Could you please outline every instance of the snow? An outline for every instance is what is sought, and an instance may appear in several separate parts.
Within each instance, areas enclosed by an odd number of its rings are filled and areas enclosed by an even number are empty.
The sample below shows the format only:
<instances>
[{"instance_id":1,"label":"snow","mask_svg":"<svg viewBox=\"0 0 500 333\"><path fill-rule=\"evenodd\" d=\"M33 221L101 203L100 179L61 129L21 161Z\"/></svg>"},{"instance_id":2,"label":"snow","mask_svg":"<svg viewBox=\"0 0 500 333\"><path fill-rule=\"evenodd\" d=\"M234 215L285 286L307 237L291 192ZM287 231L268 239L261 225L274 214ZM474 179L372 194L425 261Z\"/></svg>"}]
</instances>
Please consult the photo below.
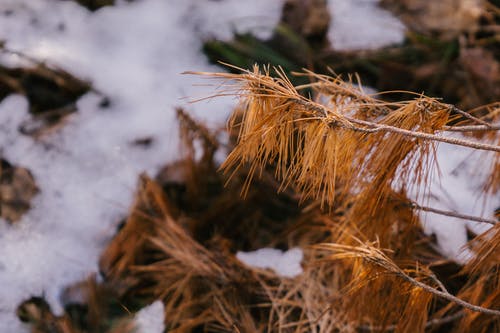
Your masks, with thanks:
<instances>
[{"instance_id":1,"label":"snow","mask_svg":"<svg viewBox=\"0 0 500 333\"><path fill-rule=\"evenodd\" d=\"M495 153L475 151L471 149L440 143L436 153L440 174L437 169L432 175L432 181L427 193L423 197L413 193L413 199L417 201L422 205L453 212L495 220L494 211L500 204L500 193L494 194L485 194L482 188L486 181ZM466 246L467 241L467 229L479 234L489 229L491 224L479 223L453 217L444 216L431 213L421 212L420 216L426 234L435 234L442 253L447 256L459 262L464 263L474 255ZM468 138L459 137L463 140Z\"/></svg>"},{"instance_id":2,"label":"snow","mask_svg":"<svg viewBox=\"0 0 500 333\"><path fill-rule=\"evenodd\" d=\"M108 108L100 107L102 96L91 91L77 101L78 112L70 116L62 128L37 140L19 134L17 127L29 117L27 99L17 95L8 96L0 103L0 153L10 162L30 169L41 191L32 202L32 209L14 226L0 220L0 332L27 332L28 328L20 323L15 315L16 306L23 300L35 295L44 295L57 313L61 313L60 293L63 288L81 280L98 271L97 262L99 255L115 233L117 225L126 214L133 198L138 174L144 171L153 176L162 165L177 159L179 146L174 108L182 105L191 113L215 127L223 123L236 102L230 98L219 98L195 104L187 104L183 97L197 98L212 94L213 88L199 86L200 78L179 74L185 70L216 71L220 69L210 65L200 51L203 37L229 38L232 32L250 30L264 38L270 35L272 28L279 19L283 0L225 1L193 0L145 0L130 2L118 0L115 6L102 8L93 13L71 1L47 0L0 0L0 40L5 41L7 47L65 69L76 76L91 81L95 89L111 100ZM373 0L333 0L328 3L334 18L329 33L335 49L373 48L401 42L404 35L404 28L398 20L376 6ZM237 257L247 265L275 270L280 275L292 277L301 273L302 250L295 248L285 252L274 249L263 249L250 253L239 252ZM137 319L143 332L161 332L162 303L157 302L138 314ZM428 232L438 231L438 238L445 250L450 246L441 233L455 234L456 223L449 225L449 232L432 222L429 215ZM17 55L0 53L0 62L6 66L26 65L29 61ZM153 143L147 150L130 144L134 140L152 136ZM464 207L468 191L461 200L452 201L457 208ZM453 246L457 248L464 241L462 236Z\"/></svg>"},{"instance_id":3,"label":"snow","mask_svg":"<svg viewBox=\"0 0 500 333\"><path fill-rule=\"evenodd\" d=\"M328 33L328 37L334 49L348 51L353 50L370 49L374 49L401 43L404 41L405 33L405 25L395 17L388 11L378 7L379 0L329 0L328 7L332 18Z\"/></svg>"},{"instance_id":4,"label":"snow","mask_svg":"<svg viewBox=\"0 0 500 333\"><path fill-rule=\"evenodd\" d=\"M157 301L142 309L136 314L135 318L135 322L137 329L137 333L160 333L164 332L165 327L164 322L164 306L161 301Z\"/></svg>"},{"instance_id":5,"label":"snow","mask_svg":"<svg viewBox=\"0 0 500 333\"><path fill-rule=\"evenodd\" d=\"M213 126L222 124L235 104L235 100L222 98L189 106L182 97L210 96L213 88L195 86L199 78L179 74L187 70L216 71L220 69L210 65L201 51L203 32L228 37L232 30L231 25L247 18L265 16L271 25L280 18L279 1L270 7L265 0L248 4L236 1L220 2L192 0L145 0L132 2L118 1L116 6L102 8L93 14L73 1L43 0L1 0L0 12L11 10L11 15L0 17L0 40L5 40L7 47L65 69L78 77L90 80L96 89L110 98L111 104L109 108L100 108L101 96L91 92L77 101L78 112L70 117L61 129L38 140L20 135L17 130L20 123L29 117L27 100L21 96L10 96L0 103L0 147L3 157L12 163L30 168L41 191L32 203L33 207L18 224L12 226L0 220L0 332L22 332L28 330L15 317L16 306L23 300L33 295L44 295L58 314L62 311L58 295L64 287L84 279L90 274L98 271L97 260L104 247L114 234L118 223L126 214L132 200L139 173L145 171L153 176L162 165L176 159L179 146L174 108L180 105ZM26 64L26 60L14 55L3 54L0 59L4 65L12 66ZM144 137L151 137L155 140L150 148L142 149L129 143Z\"/></svg>"},{"instance_id":6,"label":"snow","mask_svg":"<svg viewBox=\"0 0 500 333\"><path fill-rule=\"evenodd\" d=\"M228 40L232 38L234 32L242 33L246 32L250 32L257 37L263 39L271 38L273 32L273 28L277 25L279 21L284 0L254 0L250 1L232 0L226 0L224 1L193 1L194 13L190 13L195 16L197 23L195 26L200 34L206 37L214 36L220 39Z\"/></svg>"},{"instance_id":7,"label":"snow","mask_svg":"<svg viewBox=\"0 0 500 333\"><path fill-rule=\"evenodd\" d=\"M292 248L284 252L278 249L268 248L263 248L255 251L247 252L237 252L236 257L247 266L263 269L272 269L280 276L293 278L301 274L302 272L301 262L303 258L303 251L299 248Z\"/></svg>"}]
</instances>

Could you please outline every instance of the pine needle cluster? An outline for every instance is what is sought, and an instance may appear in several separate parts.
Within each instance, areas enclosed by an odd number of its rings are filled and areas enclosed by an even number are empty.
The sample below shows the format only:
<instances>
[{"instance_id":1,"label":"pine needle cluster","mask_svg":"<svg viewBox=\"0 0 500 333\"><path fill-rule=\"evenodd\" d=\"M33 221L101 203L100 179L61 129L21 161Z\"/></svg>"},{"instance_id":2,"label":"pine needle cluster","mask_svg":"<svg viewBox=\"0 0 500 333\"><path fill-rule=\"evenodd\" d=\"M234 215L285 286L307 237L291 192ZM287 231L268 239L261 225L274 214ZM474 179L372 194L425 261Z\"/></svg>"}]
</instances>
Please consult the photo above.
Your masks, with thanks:
<instances>
[{"instance_id":1,"label":"pine needle cluster","mask_svg":"<svg viewBox=\"0 0 500 333\"><path fill-rule=\"evenodd\" d=\"M221 168L229 177L248 167L248 177L241 191L244 196L254 180L270 169L281 184L280 190L291 188L300 195L302 201L318 205L334 222L322 226L330 232L319 245L313 246L312 256L323 265L326 261L331 265L329 277L338 283L333 290L349 290L350 298L339 301L340 307L329 306L337 320L343 318L369 331L388 330L422 332L449 322L460 322L455 329L465 332L473 328L480 333L499 329L499 230L497 221L421 206L406 196L410 188L419 197L428 190L433 170L439 169L435 156L438 144L451 144L461 149L482 150L494 156L484 191L495 194L499 188L499 147L498 102L468 113L434 98L416 94L414 100L392 103L381 100L382 95L368 95L350 80L307 72L303 73L312 83L295 87L281 69L274 69L274 78L269 67L262 70L256 65L252 71L242 70L242 74L212 73L196 73L224 80L222 95L235 95L240 97L242 104L229 123L230 132L238 132L236 144ZM489 232L475 238L470 246L477 256L458 273L468 278L454 295L437 277L438 255L419 245L418 209L493 225Z\"/></svg>"}]
</instances>

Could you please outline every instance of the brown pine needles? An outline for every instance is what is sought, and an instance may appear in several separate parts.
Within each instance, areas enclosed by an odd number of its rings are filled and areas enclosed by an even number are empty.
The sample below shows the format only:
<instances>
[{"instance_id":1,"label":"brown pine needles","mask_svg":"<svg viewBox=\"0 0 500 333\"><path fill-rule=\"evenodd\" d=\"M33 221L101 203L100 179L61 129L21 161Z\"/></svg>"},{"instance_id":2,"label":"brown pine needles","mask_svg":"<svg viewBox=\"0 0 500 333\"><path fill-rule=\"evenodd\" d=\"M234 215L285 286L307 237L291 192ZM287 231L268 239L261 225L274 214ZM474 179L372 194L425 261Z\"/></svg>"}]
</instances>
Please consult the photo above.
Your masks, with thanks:
<instances>
[{"instance_id":1,"label":"brown pine needles","mask_svg":"<svg viewBox=\"0 0 500 333\"><path fill-rule=\"evenodd\" d=\"M141 176L135 202L125 223L101 257L100 264L104 285L112 287L120 305L133 312L158 298L165 306L164 324L169 332L318 332L430 332L436 329L457 332L496 332L500 327L500 222L422 206L408 198L407 191L414 185L413 193L424 193L430 183L429 176L435 167L436 142L456 144L467 149L484 149L486 154L498 154L498 143L497 106L489 106L487 116L466 116L435 99L417 95L415 100L397 103L388 103L366 94L349 82L307 72L311 84L295 87L279 69L274 79L267 68L262 75L257 67L242 74L207 74L226 79L224 94L237 94L243 101L230 120L230 143L234 148L222 166L224 173L218 172L214 156L220 144L212 132L179 109L178 116L185 155L177 162L166 167L155 180ZM463 267L445 259L436 249L433 240L423 233L416 209L493 225L489 231L474 238L468 246L477 256ZM273 271L249 267L237 260L236 251L268 247L288 248L298 246L304 250L303 273L293 279L280 276ZM489 179L498 179L496 159ZM483 188L493 193L497 188L486 184ZM465 129L474 135L462 135Z\"/></svg>"},{"instance_id":2,"label":"brown pine needles","mask_svg":"<svg viewBox=\"0 0 500 333\"><path fill-rule=\"evenodd\" d=\"M490 263L500 257L498 233L493 236L482 235L475 239L477 259L467 266L464 273L475 277L489 287L478 287L477 283L467 284L455 297L424 263L423 257L415 257L418 248L408 249L415 245L412 228L418 219L409 214L404 224L401 218L403 209L418 209L440 214L494 225L494 230L498 229L498 221L422 206L408 200L403 193L413 186L416 193L425 193L429 184L431 171L437 168L435 156L437 143L450 144L495 154L488 183L485 188L493 193L498 191L498 159L500 155L498 113L498 103L482 108L487 115L478 117L432 98L421 95L410 101L388 103L367 94L350 82L306 71L304 75L312 79L310 84L294 87L281 69L275 69L276 77L270 77L270 68L264 68L263 73L256 65L252 71L241 70L242 74L212 73L190 73L226 80L221 95L235 95L241 98L241 112L235 113L229 124L230 129L239 131L236 146L221 167L228 175L248 166L250 172L241 193L246 194L253 178L267 169L274 170L282 189L291 188L300 193L303 201L317 200L331 212L341 210L340 226L331 242L316 246L321 258L333 265L339 260L351 263L337 271L352 274L355 297L363 299L344 303L344 307L356 309L352 312L357 316L365 309L368 324L378 317L378 328L405 332L409 330L423 331L436 323L452 321L462 318L463 327L470 327L482 317L480 326L487 330L499 326L498 266ZM431 311L437 298L451 303L437 312ZM390 247L393 254L388 255L375 245L380 243ZM476 140L472 140L456 132L474 133ZM379 302L399 305L379 308ZM457 306L473 313L457 311ZM436 317L429 319L428 314L433 312ZM398 284L394 292L386 293ZM325 251L334 253L326 256Z\"/></svg>"},{"instance_id":3,"label":"brown pine needles","mask_svg":"<svg viewBox=\"0 0 500 333\"><path fill-rule=\"evenodd\" d=\"M457 117L451 113L457 108L426 96L419 96L415 100L396 103L388 103L366 94L350 82L310 72L305 73L315 82L295 88L281 69L275 69L277 77L270 77L270 68L265 68L263 74L256 65L252 71L241 70L243 74L188 72L226 80L219 95L236 95L242 99L243 116L233 118L228 125L232 128L239 128L238 143L221 168L227 172L238 169L241 165L249 164L251 169L249 183L255 173L271 164L275 167L276 175L285 188L290 185L296 186L305 198L321 199L322 204L332 205L337 194L360 193L371 200L369 207L376 209L392 184L404 187L417 185L425 187L429 180L429 171L434 167L436 143L441 142L481 150L500 152L500 145L473 141L448 134L465 126L449 126L448 122ZM469 120L486 131L494 131L493 135L498 136L498 128L485 125L485 121L472 116ZM307 90L311 91L317 100L323 99L323 104L304 97L298 92ZM492 170L492 177L498 177L496 163ZM492 114L497 112L498 105L488 109ZM242 189L244 194L247 190L248 185Z\"/></svg>"}]
</instances>

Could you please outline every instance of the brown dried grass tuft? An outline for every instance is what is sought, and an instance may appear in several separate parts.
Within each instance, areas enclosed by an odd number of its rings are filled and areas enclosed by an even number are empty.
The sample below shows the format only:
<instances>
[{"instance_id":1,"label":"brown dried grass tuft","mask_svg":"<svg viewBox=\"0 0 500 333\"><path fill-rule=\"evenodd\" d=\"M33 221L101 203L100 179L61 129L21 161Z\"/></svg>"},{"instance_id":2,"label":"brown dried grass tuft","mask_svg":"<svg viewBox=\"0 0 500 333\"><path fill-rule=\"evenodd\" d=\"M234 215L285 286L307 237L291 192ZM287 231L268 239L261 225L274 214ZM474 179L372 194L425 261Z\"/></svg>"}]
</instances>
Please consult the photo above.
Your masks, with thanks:
<instances>
[{"instance_id":1,"label":"brown dried grass tuft","mask_svg":"<svg viewBox=\"0 0 500 333\"><path fill-rule=\"evenodd\" d=\"M159 298L165 303L165 323L168 330L175 332L189 332L199 329L210 332L264 332L269 325L276 325L270 310L274 304L270 297L290 281L279 277L270 271L250 269L237 260L234 254L235 241L241 238L247 247L254 248L262 241L251 229L260 229L254 224L248 224L243 218L245 204L251 204L251 210L266 205L270 208L287 198L260 198L250 190L248 201L244 204L238 194L240 186L221 191L223 180L209 181L211 175L216 175L213 163L214 145L209 138L213 136L180 109L179 117L186 146L186 159L176 164L182 169L181 182L186 186L181 199L172 194L172 180L167 175L176 170L166 169L162 175L163 188L156 182L144 176L141 179L136 202L124 226L103 255L100 266L106 280L113 285L122 286L122 300L141 299L145 303ZM264 223L285 223L281 229L285 232L287 220L280 221L284 216L267 216L263 209L257 209L257 214L250 215L254 223L260 219ZM225 225L222 220L218 228L211 230L216 220L227 219L232 224L232 214L238 215L241 225ZM195 159L193 140L201 140L204 152L201 159ZM275 193L278 185L271 181L263 190ZM244 228L248 228L249 235L244 234ZM221 228L235 230L221 232ZM256 239L249 243L248 237ZM270 237L265 234L261 234L265 239ZM203 177L197 176L203 170ZM195 202L186 204L190 199Z\"/></svg>"},{"instance_id":2,"label":"brown dried grass tuft","mask_svg":"<svg viewBox=\"0 0 500 333\"><path fill-rule=\"evenodd\" d=\"M162 189L153 181L143 176L139 195L142 199L134 209L136 213L131 215L120 235L110 247L111 251L104 253L101 268L108 280L114 284L127 283L126 289L136 297L147 300L162 299L165 305L165 322L168 330L175 332L189 332L200 328L212 332L232 331L237 327L239 331L250 332L263 331L268 322L269 310L271 303L264 288L272 289L280 284L280 279L272 272L253 270L246 267L224 246L225 242L218 239L211 239L212 248L205 247L194 239L187 228L178 220L174 219L168 210L162 210L169 205L161 203L168 200L162 195ZM136 247L134 252L127 246L120 246L124 239L130 240L135 238L143 240L142 246ZM153 214L145 215L144 207L155 207ZM121 248L118 253L115 248Z\"/></svg>"}]
</instances>

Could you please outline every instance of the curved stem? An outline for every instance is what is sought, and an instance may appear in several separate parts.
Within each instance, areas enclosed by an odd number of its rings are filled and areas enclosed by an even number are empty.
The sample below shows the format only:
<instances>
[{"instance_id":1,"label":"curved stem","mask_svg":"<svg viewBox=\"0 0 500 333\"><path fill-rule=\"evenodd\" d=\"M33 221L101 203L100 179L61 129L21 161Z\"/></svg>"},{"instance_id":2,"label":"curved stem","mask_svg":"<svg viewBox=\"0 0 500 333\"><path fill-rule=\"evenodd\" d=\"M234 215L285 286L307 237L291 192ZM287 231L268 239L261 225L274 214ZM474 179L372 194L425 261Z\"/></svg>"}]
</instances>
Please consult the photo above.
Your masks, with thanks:
<instances>
[{"instance_id":1,"label":"curved stem","mask_svg":"<svg viewBox=\"0 0 500 333\"><path fill-rule=\"evenodd\" d=\"M416 280L402 271L393 272L400 277L413 285L418 287L439 297L459 305L470 310L477 312L496 316L500 316L500 310L496 310L483 307L469 303L447 292L441 291L434 288L426 284Z\"/></svg>"},{"instance_id":2,"label":"curved stem","mask_svg":"<svg viewBox=\"0 0 500 333\"><path fill-rule=\"evenodd\" d=\"M416 138L441 142L482 150L500 152L500 146L461 139L441 136L434 134L408 130L388 125L375 123L350 117L345 117L345 120L353 125L352 126L347 126L341 123L335 123L352 130L367 133L386 132L390 132ZM322 105L308 101L298 97L290 96L293 101L309 109L320 113L320 116L325 117L325 113L328 113L328 109ZM364 127L356 126L354 124L363 126Z\"/></svg>"},{"instance_id":3,"label":"curved stem","mask_svg":"<svg viewBox=\"0 0 500 333\"><path fill-rule=\"evenodd\" d=\"M483 125L465 125L463 126L445 126L444 125L443 130L451 132L464 132L483 131L496 131L500 130L500 125L491 125L487 126Z\"/></svg>"},{"instance_id":4,"label":"curved stem","mask_svg":"<svg viewBox=\"0 0 500 333\"><path fill-rule=\"evenodd\" d=\"M428 328L441 325L452 322L463 317L464 313L460 311L456 313L445 317L433 319L429 320L425 325L425 328ZM398 325L389 325L384 327L380 326L358 326L358 329L362 330L371 331L392 331L396 330L397 326Z\"/></svg>"},{"instance_id":5,"label":"curved stem","mask_svg":"<svg viewBox=\"0 0 500 333\"><path fill-rule=\"evenodd\" d=\"M374 123L348 117L347 120L353 123L357 124L372 127L370 128L366 128L354 127L353 130L369 133L381 132L382 131L395 133L417 138L441 142L456 145L472 148L480 150L485 150L489 151L500 152L500 146L472 141L448 137L441 136L433 134L416 131L407 130L387 125Z\"/></svg>"},{"instance_id":6,"label":"curved stem","mask_svg":"<svg viewBox=\"0 0 500 333\"><path fill-rule=\"evenodd\" d=\"M412 202L413 203L410 203L411 208L412 208L441 215L467 220L483 223L486 223L494 225L498 223L498 222L492 219L490 219L469 215L463 214L455 212L442 210L430 207L424 206L422 206L416 203Z\"/></svg>"}]
</instances>

